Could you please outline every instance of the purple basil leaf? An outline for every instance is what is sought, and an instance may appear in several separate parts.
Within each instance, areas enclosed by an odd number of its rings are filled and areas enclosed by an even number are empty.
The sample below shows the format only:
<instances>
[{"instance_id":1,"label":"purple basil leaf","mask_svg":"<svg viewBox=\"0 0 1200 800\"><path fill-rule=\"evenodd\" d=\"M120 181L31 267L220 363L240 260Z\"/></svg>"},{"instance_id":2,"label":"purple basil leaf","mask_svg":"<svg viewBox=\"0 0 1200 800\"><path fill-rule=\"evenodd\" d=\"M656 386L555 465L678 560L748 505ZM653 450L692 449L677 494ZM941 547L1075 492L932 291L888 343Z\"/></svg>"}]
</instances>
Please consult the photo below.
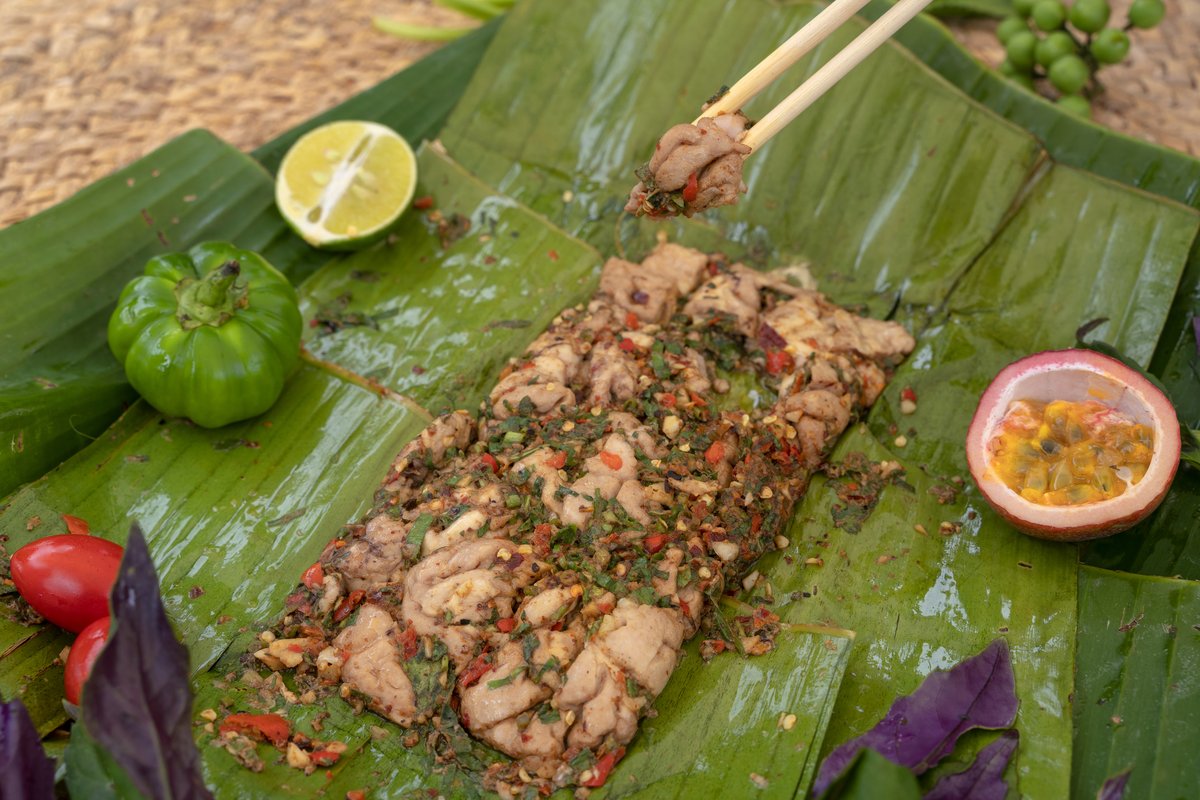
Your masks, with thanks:
<instances>
[{"instance_id":1,"label":"purple basil leaf","mask_svg":"<svg viewBox=\"0 0 1200 800\"><path fill-rule=\"evenodd\" d=\"M161 601L156 573L140 528L133 524L111 598L113 625L109 640L96 659L85 688L82 705L82 720L89 735L107 752L145 796L167 800L212 798L201 777L199 753L192 737L191 722L192 701L187 650L176 638Z\"/></svg>"},{"instance_id":2,"label":"purple basil leaf","mask_svg":"<svg viewBox=\"0 0 1200 800\"><path fill-rule=\"evenodd\" d=\"M1115 775L1107 779L1098 792L1097 796L1097 800L1123 800L1128 780L1129 780L1132 768L1132 766Z\"/></svg>"},{"instance_id":3,"label":"purple basil leaf","mask_svg":"<svg viewBox=\"0 0 1200 800\"><path fill-rule=\"evenodd\" d=\"M10 800L45 800L54 796L55 763L46 755L41 743L41 739L24 704L18 698L8 702L0 702L0 797Z\"/></svg>"},{"instance_id":4,"label":"purple basil leaf","mask_svg":"<svg viewBox=\"0 0 1200 800\"><path fill-rule=\"evenodd\" d=\"M974 728L999 729L1010 727L1015 720L1018 704L1007 642L998 638L979 654L963 661L948 671L932 672L912 694L898 698L881 721L868 732L839 746L822 763L813 790L817 796L850 764L856 753L864 748L872 748L893 762L908 767L918 776L948 755L961 735Z\"/></svg>"},{"instance_id":5,"label":"purple basil leaf","mask_svg":"<svg viewBox=\"0 0 1200 800\"><path fill-rule=\"evenodd\" d=\"M1019 743L1018 732L1014 729L1006 731L990 744L981 750L970 767L961 772L944 776L938 781L930 792L924 796L924 800L1004 800L1007 796L1009 788L1004 779L1004 773Z\"/></svg>"}]
</instances>

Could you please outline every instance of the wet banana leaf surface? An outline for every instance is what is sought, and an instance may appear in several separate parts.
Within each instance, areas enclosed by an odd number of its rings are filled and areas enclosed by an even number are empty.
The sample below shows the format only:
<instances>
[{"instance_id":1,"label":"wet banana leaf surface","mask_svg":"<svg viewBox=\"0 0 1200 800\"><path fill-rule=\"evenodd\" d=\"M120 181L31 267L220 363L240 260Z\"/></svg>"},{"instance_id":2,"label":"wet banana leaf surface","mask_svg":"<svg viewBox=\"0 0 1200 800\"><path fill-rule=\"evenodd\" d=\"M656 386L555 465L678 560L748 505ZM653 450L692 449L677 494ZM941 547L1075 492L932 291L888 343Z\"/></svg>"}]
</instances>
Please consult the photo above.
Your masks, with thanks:
<instances>
[{"instance_id":1,"label":"wet banana leaf surface","mask_svg":"<svg viewBox=\"0 0 1200 800\"><path fill-rule=\"evenodd\" d=\"M523 350L563 308L589 298L599 274L600 255L591 247L546 224L543 219L474 178L433 148L420 152L418 197L430 206L407 214L388 244L329 265L301 286L302 310L309 323L305 337L310 352L392 390L410 395L434 414L457 408L474 409L507 358Z\"/></svg>"},{"instance_id":2,"label":"wet banana leaf surface","mask_svg":"<svg viewBox=\"0 0 1200 800\"><path fill-rule=\"evenodd\" d=\"M1092 797L1107 778L1132 767L1125 796L1152 799L1200 796L1200 772L1196 771L1194 753L1189 746L1200 726L1200 687L1195 679L1200 672L1200 585L1193 581L1146 576L1082 567L1079 574L1080 618L1077 640L1080 663L1089 667L1078 672L1075 698L1076 742L1072 781L1072 797Z\"/></svg>"}]
</instances>

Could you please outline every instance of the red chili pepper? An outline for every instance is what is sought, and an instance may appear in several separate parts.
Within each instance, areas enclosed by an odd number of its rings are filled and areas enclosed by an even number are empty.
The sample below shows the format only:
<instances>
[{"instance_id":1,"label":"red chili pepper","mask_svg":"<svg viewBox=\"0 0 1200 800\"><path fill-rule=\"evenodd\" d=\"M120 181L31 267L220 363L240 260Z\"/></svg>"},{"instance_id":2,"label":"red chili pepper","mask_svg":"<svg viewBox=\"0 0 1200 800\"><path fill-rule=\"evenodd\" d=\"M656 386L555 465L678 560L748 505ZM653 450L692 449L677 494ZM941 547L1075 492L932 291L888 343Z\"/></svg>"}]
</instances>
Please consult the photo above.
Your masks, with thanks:
<instances>
[{"instance_id":1,"label":"red chili pepper","mask_svg":"<svg viewBox=\"0 0 1200 800\"><path fill-rule=\"evenodd\" d=\"M362 601L366 593L362 590L353 590L342 600L334 611L332 618L334 622L339 622L347 618Z\"/></svg>"},{"instance_id":2,"label":"red chili pepper","mask_svg":"<svg viewBox=\"0 0 1200 800\"><path fill-rule=\"evenodd\" d=\"M612 612L614 608L613 604L609 602L604 602L602 603L597 603L597 608L604 614L608 614Z\"/></svg>"},{"instance_id":3,"label":"red chili pepper","mask_svg":"<svg viewBox=\"0 0 1200 800\"><path fill-rule=\"evenodd\" d=\"M434 206L434 197L427 195L418 198L413 201L413 208L420 210L425 210Z\"/></svg>"},{"instance_id":4,"label":"red chili pepper","mask_svg":"<svg viewBox=\"0 0 1200 800\"><path fill-rule=\"evenodd\" d=\"M70 534L76 534L85 535L90 534L90 526L84 519L63 513L62 518L65 523Z\"/></svg>"},{"instance_id":5,"label":"red chili pepper","mask_svg":"<svg viewBox=\"0 0 1200 800\"><path fill-rule=\"evenodd\" d=\"M687 182L682 192L682 197L684 201L690 203L695 201L698 195L698 172L692 172L688 177Z\"/></svg>"},{"instance_id":6,"label":"red chili pepper","mask_svg":"<svg viewBox=\"0 0 1200 800\"><path fill-rule=\"evenodd\" d=\"M707 449L705 453L705 460L710 464L715 466L725 458L725 448L723 443L719 441L714 441Z\"/></svg>"},{"instance_id":7,"label":"red chili pepper","mask_svg":"<svg viewBox=\"0 0 1200 800\"><path fill-rule=\"evenodd\" d=\"M350 790L346 792L345 800L366 800L366 795L365 790Z\"/></svg>"},{"instance_id":8,"label":"red chili pepper","mask_svg":"<svg viewBox=\"0 0 1200 800\"><path fill-rule=\"evenodd\" d=\"M667 534L651 534L644 537L643 544L646 550L652 554L659 552L664 546L668 539Z\"/></svg>"},{"instance_id":9,"label":"red chili pepper","mask_svg":"<svg viewBox=\"0 0 1200 800\"><path fill-rule=\"evenodd\" d=\"M625 320L625 326L632 330L637 330L641 324L636 314L631 311L626 313Z\"/></svg>"},{"instance_id":10,"label":"red chili pepper","mask_svg":"<svg viewBox=\"0 0 1200 800\"><path fill-rule=\"evenodd\" d=\"M556 451L551 456L546 459L545 463L553 469L561 469L565 467L567 458L565 451Z\"/></svg>"},{"instance_id":11,"label":"red chili pepper","mask_svg":"<svg viewBox=\"0 0 1200 800\"><path fill-rule=\"evenodd\" d=\"M339 760L341 754L326 750L311 752L311 758L318 766L327 767L331 766Z\"/></svg>"},{"instance_id":12,"label":"red chili pepper","mask_svg":"<svg viewBox=\"0 0 1200 800\"><path fill-rule=\"evenodd\" d=\"M622 351L627 352L633 352L636 348L636 346L632 340L628 339L622 339L618 346Z\"/></svg>"},{"instance_id":13,"label":"red chili pepper","mask_svg":"<svg viewBox=\"0 0 1200 800\"><path fill-rule=\"evenodd\" d=\"M419 649L417 635L415 628L409 627L399 636L399 643L402 656L404 660L409 660L416 656Z\"/></svg>"},{"instance_id":14,"label":"red chili pepper","mask_svg":"<svg viewBox=\"0 0 1200 800\"><path fill-rule=\"evenodd\" d=\"M762 516L756 513L751 516L751 532L756 533L760 530L762 522Z\"/></svg>"},{"instance_id":15,"label":"red chili pepper","mask_svg":"<svg viewBox=\"0 0 1200 800\"><path fill-rule=\"evenodd\" d=\"M902 400L907 400L914 403L918 400L914 390L910 387L905 386L901 391L900 396Z\"/></svg>"},{"instance_id":16,"label":"red chili pepper","mask_svg":"<svg viewBox=\"0 0 1200 800\"><path fill-rule=\"evenodd\" d=\"M221 724L219 729L222 733L230 731L260 736L278 747L286 743L290 735L290 726L287 720L278 714L252 714L241 713L228 716Z\"/></svg>"},{"instance_id":17,"label":"red chili pepper","mask_svg":"<svg viewBox=\"0 0 1200 800\"><path fill-rule=\"evenodd\" d=\"M496 626L498 630L504 633L510 633L516 628L516 619L513 617L505 617L507 618L502 618L497 621Z\"/></svg>"},{"instance_id":18,"label":"red chili pepper","mask_svg":"<svg viewBox=\"0 0 1200 800\"><path fill-rule=\"evenodd\" d=\"M481 459L485 465L489 467L494 474L498 474L500 468L497 459L489 453L484 453Z\"/></svg>"},{"instance_id":19,"label":"red chili pepper","mask_svg":"<svg viewBox=\"0 0 1200 800\"><path fill-rule=\"evenodd\" d=\"M660 398L661 404L666 407L675 407L677 402L677 397L673 394L664 393Z\"/></svg>"},{"instance_id":20,"label":"red chili pepper","mask_svg":"<svg viewBox=\"0 0 1200 800\"><path fill-rule=\"evenodd\" d=\"M301 582L308 588L312 590L318 589L322 586L324 574L322 565L318 562L306 569L302 576Z\"/></svg>"},{"instance_id":21,"label":"red chili pepper","mask_svg":"<svg viewBox=\"0 0 1200 800\"><path fill-rule=\"evenodd\" d=\"M619 455L606 451L601 451L599 457L604 465L611 470L616 471L620 470L623 465L623 461Z\"/></svg>"},{"instance_id":22,"label":"red chili pepper","mask_svg":"<svg viewBox=\"0 0 1200 800\"><path fill-rule=\"evenodd\" d=\"M766 369L769 374L776 375L786 370L790 371L794 366L794 359L790 354L782 350L768 350L766 354Z\"/></svg>"},{"instance_id":23,"label":"red chili pepper","mask_svg":"<svg viewBox=\"0 0 1200 800\"><path fill-rule=\"evenodd\" d=\"M690 605L684 599L679 599L679 605L680 609L685 615L690 616Z\"/></svg>"},{"instance_id":24,"label":"red chili pepper","mask_svg":"<svg viewBox=\"0 0 1200 800\"><path fill-rule=\"evenodd\" d=\"M604 754L591 769L593 776L587 781L581 783L580 785L589 788L598 788L604 784L612 770L625 753L625 748L619 747Z\"/></svg>"},{"instance_id":25,"label":"red chili pepper","mask_svg":"<svg viewBox=\"0 0 1200 800\"><path fill-rule=\"evenodd\" d=\"M559 259L559 255L555 249L550 249L547 254L551 261L556 261Z\"/></svg>"},{"instance_id":26,"label":"red chili pepper","mask_svg":"<svg viewBox=\"0 0 1200 800\"><path fill-rule=\"evenodd\" d=\"M689 396L691 401L693 405L701 407L707 407L708 403L702 398L694 392L689 392Z\"/></svg>"},{"instance_id":27,"label":"red chili pepper","mask_svg":"<svg viewBox=\"0 0 1200 800\"><path fill-rule=\"evenodd\" d=\"M484 653L477 657L457 678L459 684L461 688L467 688L478 682L482 676L492 669L491 663L487 660L488 654Z\"/></svg>"}]
</instances>

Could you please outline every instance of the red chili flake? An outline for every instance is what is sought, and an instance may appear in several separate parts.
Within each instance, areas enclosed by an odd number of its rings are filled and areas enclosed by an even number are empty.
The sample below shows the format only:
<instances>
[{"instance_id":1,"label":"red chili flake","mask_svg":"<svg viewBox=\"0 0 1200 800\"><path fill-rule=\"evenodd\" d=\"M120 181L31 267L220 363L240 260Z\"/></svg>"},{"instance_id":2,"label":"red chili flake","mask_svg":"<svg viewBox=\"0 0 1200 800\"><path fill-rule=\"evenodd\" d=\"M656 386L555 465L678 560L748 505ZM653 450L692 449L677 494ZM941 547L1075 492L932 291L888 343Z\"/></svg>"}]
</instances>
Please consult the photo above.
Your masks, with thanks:
<instances>
[{"instance_id":1,"label":"red chili flake","mask_svg":"<svg viewBox=\"0 0 1200 800\"><path fill-rule=\"evenodd\" d=\"M500 469L497 459L489 453L484 453L481 459L484 464L491 469L494 474L498 474Z\"/></svg>"},{"instance_id":2,"label":"red chili flake","mask_svg":"<svg viewBox=\"0 0 1200 800\"><path fill-rule=\"evenodd\" d=\"M324 750L311 752L311 758L318 766L329 767L335 764L340 759L340 754L332 751Z\"/></svg>"},{"instance_id":3,"label":"red chili flake","mask_svg":"<svg viewBox=\"0 0 1200 800\"><path fill-rule=\"evenodd\" d=\"M789 371L794 368L794 360L792 356L785 351L772 349L767 351L766 358L766 368L768 373L772 375L777 375L786 370Z\"/></svg>"},{"instance_id":4,"label":"red chili flake","mask_svg":"<svg viewBox=\"0 0 1200 800\"><path fill-rule=\"evenodd\" d=\"M689 396L692 404L696 406L703 407L707 407L708 403L702 398L694 392L689 392Z\"/></svg>"},{"instance_id":5,"label":"red chili flake","mask_svg":"<svg viewBox=\"0 0 1200 800\"><path fill-rule=\"evenodd\" d=\"M263 714L255 714L239 713L228 716L221 724L219 728L220 732L232 731L250 735L270 741L274 746L283 746L287 741L290 735L290 726L287 720L280 715L271 713Z\"/></svg>"},{"instance_id":6,"label":"red chili flake","mask_svg":"<svg viewBox=\"0 0 1200 800\"><path fill-rule=\"evenodd\" d=\"M641 324L636 314L631 311L626 313L625 320L625 326L632 330L637 330Z\"/></svg>"},{"instance_id":7,"label":"red chili flake","mask_svg":"<svg viewBox=\"0 0 1200 800\"><path fill-rule=\"evenodd\" d=\"M478 656L457 678L460 687L465 689L473 685L479 681L482 676L492 669L492 665L488 659L488 654L485 653Z\"/></svg>"},{"instance_id":8,"label":"red chili flake","mask_svg":"<svg viewBox=\"0 0 1200 800\"><path fill-rule=\"evenodd\" d=\"M690 605L684 600L681 597L679 600L679 605L680 609L685 615L690 616Z\"/></svg>"},{"instance_id":9,"label":"red chili flake","mask_svg":"<svg viewBox=\"0 0 1200 800\"><path fill-rule=\"evenodd\" d=\"M636 346L632 340L628 339L621 339L621 340L618 346L622 351L629 352L633 352L636 348Z\"/></svg>"},{"instance_id":10,"label":"red chili flake","mask_svg":"<svg viewBox=\"0 0 1200 800\"><path fill-rule=\"evenodd\" d=\"M65 523L70 534L75 534L86 535L90 534L90 526L84 519L63 513L62 518Z\"/></svg>"},{"instance_id":11,"label":"red chili flake","mask_svg":"<svg viewBox=\"0 0 1200 800\"><path fill-rule=\"evenodd\" d=\"M668 407L675 407L678 398L673 394L665 393L658 397L662 405Z\"/></svg>"},{"instance_id":12,"label":"red chili flake","mask_svg":"<svg viewBox=\"0 0 1200 800\"><path fill-rule=\"evenodd\" d=\"M619 747L604 754L591 769L593 776L588 780L579 785L589 788L597 788L603 785L617 762L625 755L625 747Z\"/></svg>"},{"instance_id":13,"label":"red chili flake","mask_svg":"<svg viewBox=\"0 0 1200 800\"><path fill-rule=\"evenodd\" d=\"M416 375L421 375L425 373L426 369L419 365L413 365L411 369L412 373Z\"/></svg>"},{"instance_id":14,"label":"red chili flake","mask_svg":"<svg viewBox=\"0 0 1200 800\"><path fill-rule=\"evenodd\" d=\"M643 544L647 551L652 554L659 552L664 546L668 539L667 534L651 534L644 537Z\"/></svg>"},{"instance_id":15,"label":"red chili flake","mask_svg":"<svg viewBox=\"0 0 1200 800\"><path fill-rule=\"evenodd\" d=\"M703 642L704 645L709 648L716 654L723 653L728 647L727 643L723 640L717 639L708 639Z\"/></svg>"},{"instance_id":16,"label":"red chili flake","mask_svg":"<svg viewBox=\"0 0 1200 800\"><path fill-rule=\"evenodd\" d=\"M725 448L723 443L719 441L714 441L707 449L705 453L705 460L710 464L715 466L725 458Z\"/></svg>"},{"instance_id":17,"label":"red chili flake","mask_svg":"<svg viewBox=\"0 0 1200 800\"><path fill-rule=\"evenodd\" d=\"M345 800L366 800L366 795L365 790L350 790L346 792Z\"/></svg>"},{"instance_id":18,"label":"red chili flake","mask_svg":"<svg viewBox=\"0 0 1200 800\"><path fill-rule=\"evenodd\" d=\"M564 468L566 464L567 456L564 451L556 451L546 459L545 463L555 470Z\"/></svg>"},{"instance_id":19,"label":"red chili flake","mask_svg":"<svg viewBox=\"0 0 1200 800\"><path fill-rule=\"evenodd\" d=\"M907 400L914 403L918 400L914 390L910 387L905 386L901 391L900 396L902 400Z\"/></svg>"},{"instance_id":20,"label":"red chili flake","mask_svg":"<svg viewBox=\"0 0 1200 800\"><path fill-rule=\"evenodd\" d=\"M510 633L516 628L516 619L513 617L505 617L507 618L502 618L497 621L496 626L498 630L504 633Z\"/></svg>"},{"instance_id":21,"label":"red chili flake","mask_svg":"<svg viewBox=\"0 0 1200 800\"><path fill-rule=\"evenodd\" d=\"M751 516L751 531L755 533L759 532L762 522L762 516L756 513Z\"/></svg>"},{"instance_id":22,"label":"red chili flake","mask_svg":"<svg viewBox=\"0 0 1200 800\"><path fill-rule=\"evenodd\" d=\"M604 614L608 614L613 611L614 607L613 603L609 602L604 602L600 603L597 603L597 608L600 612Z\"/></svg>"},{"instance_id":23,"label":"red chili flake","mask_svg":"<svg viewBox=\"0 0 1200 800\"><path fill-rule=\"evenodd\" d=\"M559 255L556 250L552 249L548 251L547 256L553 261L559 261Z\"/></svg>"},{"instance_id":24,"label":"red chili flake","mask_svg":"<svg viewBox=\"0 0 1200 800\"><path fill-rule=\"evenodd\" d=\"M690 203L695 201L698 195L698 173L694 171L688 177L687 182L682 192L682 197L684 201Z\"/></svg>"},{"instance_id":25,"label":"red chili flake","mask_svg":"<svg viewBox=\"0 0 1200 800\"><path fill-rule=\"evenodd\" d=\"M318 562L306 569L302 576L301 580L304 586L312 590L316 590L322 586L324 575L323 566Z\"/></svg>"},{"instance_id":26,"label":"red chili flake","mask_svg":"<svg viewBox=\"0 0 1200 800\"><path fill-rule=\"evenodd\" d=\"M420 210L426 210L433 207L434 203L434 197L427 195L418 198L413 201L413 208Z\"/></svg>"},{"instance_id":27,"label":"red chili flake","mask_svg":"<svg viewBox=\"0 0 1200 800\"><path fill-rule=\"evenodd\" d=\"M600 451L599 456L602 463L610 470L617 471L621 469L623 465L623 461L619 455L608 451Z\"/></svg>"},{"instance_id":28,"label":"red chili flake","mask_svg":"<svg viewBox=\"0 0 1200 800\"><path fill-rule=\"evenodd\" d=\"M333 613L332 618L334 622L339 622L347 618L362 601L366 593L362 590L353 590L339 604Z\"/></svg>"},{"instance_id":29,"label":"red chili flake","mask_svg":"<svg viewBox=\"0 0 1200 800\"><path fill-rule=\"evenodd\" d=\"M404 660L409 660L416 656L419 649L417 635L415 628L409 627L399 636L399 644L402 656Z\"/></svg>"}]
</instances>

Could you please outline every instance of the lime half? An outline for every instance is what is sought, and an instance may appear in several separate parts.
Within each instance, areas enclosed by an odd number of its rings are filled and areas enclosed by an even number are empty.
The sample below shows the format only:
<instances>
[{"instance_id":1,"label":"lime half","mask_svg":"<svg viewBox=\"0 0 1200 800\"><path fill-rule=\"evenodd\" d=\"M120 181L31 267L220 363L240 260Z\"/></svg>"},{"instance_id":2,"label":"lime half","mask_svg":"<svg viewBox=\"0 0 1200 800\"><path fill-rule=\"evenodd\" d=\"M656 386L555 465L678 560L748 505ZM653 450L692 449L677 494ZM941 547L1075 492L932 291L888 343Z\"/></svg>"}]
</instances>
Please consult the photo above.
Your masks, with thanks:
<instances>
[{"instance_id":1,"label":"lime half","mask_svg":"<svg viewBox=\"0 0 1200 800\"><path fill-rule=\"evenodd\" d=\"M380 124L362 121L344 121L327 124L313 130L298 139L283 158L276 181L276 202L281 213L294 230L312 246L323 249L350 250L357 249L381 238L401 216L413 197L417 178L416 159L408 143L394 131Z\"/></svg>"}]
</instances>

